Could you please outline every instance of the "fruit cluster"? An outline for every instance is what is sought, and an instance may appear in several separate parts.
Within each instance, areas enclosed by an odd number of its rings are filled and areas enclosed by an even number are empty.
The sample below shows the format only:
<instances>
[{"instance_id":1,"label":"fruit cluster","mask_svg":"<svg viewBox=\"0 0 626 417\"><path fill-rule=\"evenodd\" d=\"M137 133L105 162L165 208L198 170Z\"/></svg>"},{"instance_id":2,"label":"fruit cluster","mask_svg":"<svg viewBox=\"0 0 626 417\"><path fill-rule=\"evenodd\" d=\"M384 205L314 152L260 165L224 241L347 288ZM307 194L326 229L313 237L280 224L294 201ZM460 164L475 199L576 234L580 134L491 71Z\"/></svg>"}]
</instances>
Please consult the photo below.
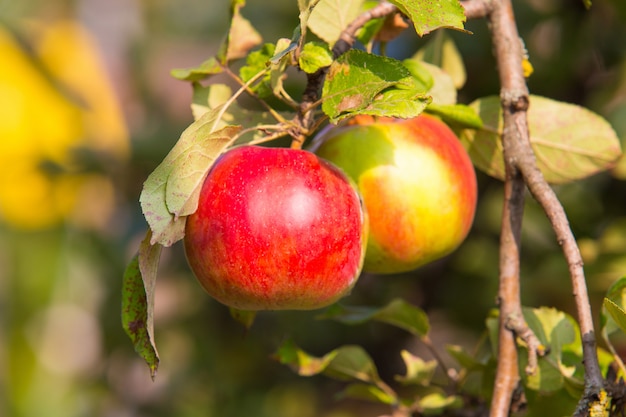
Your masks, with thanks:
<instances>
[{"instance_id":1,"label":"fruit cluster","mask_svg":"<svg viewBox=\"0 0 626 417\"><path fill-rule=\"evenodd\" d=\"M223 154L212 167L201 190L198 210L187 219L185 245L187 259L198 280L208 293L223 304L244 310L318 309L331 304L349 293L362 271L374 273L395 273L408 271L449 254L464 240L472 224L477 200L476 176L471 161L455 135L442 121L430 116L422 115L410 120L358 117L342 125L329 127L314 138L311 151L253 146L237 147Z\"/></svg>"}]
</instances>

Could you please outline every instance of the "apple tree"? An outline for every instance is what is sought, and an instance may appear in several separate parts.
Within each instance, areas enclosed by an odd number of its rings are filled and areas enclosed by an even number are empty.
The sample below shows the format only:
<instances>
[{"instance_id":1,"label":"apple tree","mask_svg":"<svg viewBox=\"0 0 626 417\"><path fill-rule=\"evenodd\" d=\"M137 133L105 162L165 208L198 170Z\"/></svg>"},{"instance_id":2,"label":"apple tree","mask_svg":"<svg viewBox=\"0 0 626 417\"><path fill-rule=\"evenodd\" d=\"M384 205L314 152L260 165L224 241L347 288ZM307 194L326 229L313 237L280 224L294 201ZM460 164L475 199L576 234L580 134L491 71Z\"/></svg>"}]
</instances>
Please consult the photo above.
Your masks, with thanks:
<instances>
[{"instance_id":1,"label":"apple tree","mask_svg":"<svg viewBox=\"0 0 626 417\"><path fill-rule=\"evenodd\" d=\"M382 1L356 0L298 0L299 21L294 21L292 38L263 39L246 16L245 0L230 0L230 26L217 53L193 68L172 70L172 76L191 85L193 96L191 107L195 119L162 162L145 181L140 201L149 229L123 278L123 324L139 355L146 361L154 379L159 365L153 318L157 266L162 250L183 239L203 197L203 186L213 171L234 148L253 146L311 149L317 132L343 128L366 118L383 135L398 126L399 120L435 117L455 132L477 171L502 183L498 260L492 260L500 275L493 309L485 319L485 339L474 352L457 345L445 347L445 353L431 341L431 319L420 307L401 298L388 299L383 305L355 305L348 296L331 305L310 303L302 308L320 308L318 318L358 327L380 322L406 331L428 350L434 359L428 360L407 350L397 352L407 369L392 382L385 379L367 350L357 344L341 345L321 356L311 354L293 338L277 346L273 357L301 376L321 375L344 382L341 396L387 405L390 415L505 416L526 410L527 415L544 415L545 397L559 398L562 415L591 416L623 415L626 402L625 367L611 341L612 336L626 331L626 278L615 279L597 312L592 310L580 248L554 186L572 183L613 168L621 155L619 139L611 125L603 117L582 107L531 93L526 84L534 69L517 27L511 0L404 0ZM568 269L576 314L570 315L551 306L526 306L522 300L521 239L526 193L533 197L548 221ZM467 81L462 60L446 30L461 32L465 43L475 42L465 23L474 19L486 22L497 67L499 91L460 103L457 92ZM387 55L387 46L407 30L432 41L403 61ZM389 149L364 141L364 145L336 163L348 173L353 165L361 170ZM226 297L232 318L248 327L252 326L257 312L237 308L237 292ZM455 222L428 217L436 241L443 239L439 233L460 228ZM437 166L415 161L415 170L432 170L421 182L435 181ZM370 190L367 199L397 210L395 199L386 200ZM476 200L459 198L443 205L470 207L471 219ZM230 251L250 251L251 244L242 236ZM226 253L207 269L224 269L230 258ZM236 256L241 275L249 268L245 256ZM439 191L435 186L420 191L422 200ZM238 209L228 203L220 206L228 215ZM278 208L268 219L286 217ZM455 248L466 235L462 235L442 256ZM390 134L411 136L415 132L408 130ZM307 268L300 263L291 262L289 268ZM265 253L263 264L276 261ZM443 170L454 171L459 166L452 164ZM410 159L410 150L398 154ZM395 194L414 191L401 188ZM331 151L322 156L333 160ZM262 189L271 194L273 185Z\"/></svg>"}]
</instances>

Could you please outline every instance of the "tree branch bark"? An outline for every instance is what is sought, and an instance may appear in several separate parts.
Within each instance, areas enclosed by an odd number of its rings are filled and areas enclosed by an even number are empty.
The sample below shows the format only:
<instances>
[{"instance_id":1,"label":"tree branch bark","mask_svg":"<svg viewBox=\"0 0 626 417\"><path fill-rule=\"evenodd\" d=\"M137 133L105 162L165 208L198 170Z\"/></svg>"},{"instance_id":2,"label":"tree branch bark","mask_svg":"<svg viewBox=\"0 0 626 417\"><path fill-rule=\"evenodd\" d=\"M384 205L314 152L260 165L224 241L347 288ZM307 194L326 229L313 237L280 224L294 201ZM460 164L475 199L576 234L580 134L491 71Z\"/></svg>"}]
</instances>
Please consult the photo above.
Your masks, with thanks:
<instances>
[{"instance_id":1,"label":"tree branch bark","mask_svg":"<svg viewBox=\"0 0 626 417\"><path fill-rule=\"evenodd\" d=\"M488 15L501 86L501 99L504 123L503 146L506 171L505 196L501 242L500 270L500 345L498 370L492 403L492 416L508 416L510 407L503 408L510 400L516 381L513 372L517 373L514 346L513 334L507 331L507 321L521 317L521 304L519 300L519 233L521 225L524 183L543 208L552 225L569 267L582 338L585 373L585 393L576 412L577 416L586 416L591 403L597 400L604 385L598 362L592 317L581 256L562 205L536 165L536 160L530 144L527 120L527 110L529 103L529 95L522 69L523 49L515 21L511 0L492 1L492 10Z\"/></svg>"}]
</instances>

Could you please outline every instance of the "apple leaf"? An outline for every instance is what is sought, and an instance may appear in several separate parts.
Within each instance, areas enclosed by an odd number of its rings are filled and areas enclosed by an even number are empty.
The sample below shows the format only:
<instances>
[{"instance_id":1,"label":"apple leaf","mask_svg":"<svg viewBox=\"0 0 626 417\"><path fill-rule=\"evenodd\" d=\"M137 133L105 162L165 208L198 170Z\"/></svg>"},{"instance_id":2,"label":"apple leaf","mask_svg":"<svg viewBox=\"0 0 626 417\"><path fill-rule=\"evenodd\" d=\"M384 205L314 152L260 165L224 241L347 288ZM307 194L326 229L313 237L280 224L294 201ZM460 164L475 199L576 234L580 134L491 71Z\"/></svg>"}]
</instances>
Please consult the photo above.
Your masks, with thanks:
<instances>
[{"instance_id":1,"label":"apple leaf","mask_svg":"<svg viewBox=\"0 0 626 417\"><path fill-rule=\"evenodd\" d=\"M608 290L603 302L601 314L601 335L612 355L613 360L617 363L620 368L623 375L626 375L626 368L619 354L613 345L610 339L610 335L618 331L626 334L626 276L616 281Z\"/></svg>"},{"instance_id":2,"label":"apple leaf","mask_svg":"<svg viewBox=\"0 0 626 417\"><path fill-rule=\"evenodd\" d=\"M528 116L531 144L536 156L538 166L548 182L555 184L566 183L587 177L611 168L621 155L620 142L614 130L602 117L582 107L552 100L547 98L531 95ZM459 136L468 150L473 162L478 169L495 178L503 180L504 174L501 139L503 126L501 105L499 97L491 96L474 101L471 105L478 113L483 122L482 129L466 129L459 132Z\"/></svg>"},{"instance_id":3,"label":"apple leaf","mask_svg":"<svg viewBox=\"0 0 626 417\"><path fill-rule=\"evenodd\" d=\"M573 365L566 363L563 358L564 347L576 342L576 329L572 326L573 321L564 313L555 309L546 307L533 309L524 308L524 317L527 323L542 344L551 348L546 356L538 358L538 368L534 374L530 375L522 372L522 377L526 386L533 390L544 392L552 392L563 388L566 378L573 378L576 369ZM522 352L519 356L521 369L525 368L527 364L527 352Z\"/></svg>"},{"instance_id":4,"label":"apple leaf","mask_svg":"<svg viewBox=\"0 0 626 417\"><path fill-rule=\"evenodd\" d=\"M185 216L193 213L197 207L199 189L206 174L215 160L235 139L235 135L241 127L228 126L216 131L223 105L206 113L188 127L160 165L151 173L145 182L140 198L141 207L152 232L151 244L159 243L165 246L170 246L184 236Z\"/></svg>"},{"instance_id":5,"label":"apple leaf","mask_svg":"<svg viewBox=\"0 0 626 417\"><path fill-rule=\"evenodd\" d=\"M603 309L607 311L615 322L619 328L623 333L626 333L626 311L615 302L608 298L604 298Z\"/></svg>"},{"instance_id":6,"label":"apple leaf","mask_svg":"<svg viewBox=\"0 0 626 417\"><path fill-rule=\"evenodd\" d=\"M302 376L311 376L319 374L324 374L335 379L346 381L353 380L358 380L364 382L378 383L380 380L377 370L371 358L364 349L359 346L353 345L349 345L343 346L328 353L321 358L312 356L302 350L292 341L288 340L280 346L274 357L281 363L289 366L297 373Z\"/></svg>"},{"instance_id":7,"label":"apple leaf","mask_svg":"<svg viewBox=\"0 0 626 417\"><path fill-rule=\"evenodd\" d=\"M427 70L429 71L433 79L433 86L428 91L428 93L432 98L433 103L441 105L453 105L457 103L457 90L450 75L437 66L424 62L419 63Z\"/></svg>"},{"instance_id":8,"label":"apple leaf","mask_svg":"<svg viewBox=\"0 0 626 417\"><path fill-rule=\"evenodd\" d=\"M429 328L429 322L426 313L418 307L412 305L401 299L394 299L386 306L378 309L366 307L350 306L343 306L340 304L335 304L327 309L319 318L324 319L330 319L347 324L360 324L370 320L380 321L403 329L417 336L424 336L428 334Z\"/></svg>"},{"instance_id":9,"label":"apple leaf","mask_svg":"<svg viewBox=\"0 0 626 417\"><path fill-rule=\"evenodd\" d=\"M252 141L259 140L268 134L261 130L254 129L254 127L261 125L268 126L276 123L276 119L267 111L256 111L243 108L235 102L231 103L216 126L217 130L236 123L248 132L241 131L235 144L243 144ZM196 120L206 113L223 105L230 101L233 95L231 88L224 84L212 84L204 86L199 83L193 83L193 94L191 108ZM293 118L294 112L277 112L286 120Z\"/></svg>"},{"instance_id":10,"label":"apple leaf","mask_svg":"<svg viewBox=\"0 0 626 417\"><path fill-rule=\"evenodd\" d=\"M626 330L616 318L621 318L620 310L626 310L626 275L613 283L607 291L603 304L601 315L601 331L606 340L608 341L608 335L620 330L626 334Z\"/></svg>"},{"instance_id":11,"label":"apple leaf","mask_svg":"<svg viewBox=\"0 0 626 417\"><path fill-rule=\"evenodd\" d=\"M270 64L275 52L275 45L267 43L262 46L262 48L247 55L246 60L246 65L242 66L239 71L239 75L244 82L247 82L256 77L262 72L266 72L261 81L251 86L251 90L255 92L260 98L266 98L272 96L271 79L271 75L269 69L269 64Z\"/></svg>"},{"instance_id":12,"label":"apple leaf","mask_svg":"<svg viewBox=\"0 0 626 417\"><path fill-rule=\"evenodd\" d=\"M463 347L458 345L447 345L446 350L450 356L454 358L458 364L469 371L476 370L484 369L485 365L476 359L466 352L465 352Z\"/></svg>"},{"instance_id":13,"label":"apple leaf","mask_svg":"<svg viewBox=\"0 0 626 417\"><path fill-rule=\"evenodd\" d=\"M234 308L229 308L230 314L233 319L244 326L246 330L249 330L253 324L257 314L257 312L255 311L242 310Z\"/></svg>"},{"instance_id":14,"label":"apple leaf","mask_svg":"<svg viewBox=\"0 0 626 417\"><path fill-rule=\"evenodd\" d=\"M158 244L151 246L150 241L151 232L149 231L140 245L138 254L132 258L126 269L123 277L122 292L122 322L124 330L130 338L136 351L146 362L150 369L152 379L155 378L159 362L159 358L154 339L153 313L154 309L154 292L158 265L162 246Z\"/></svg>"},{"instance_id":15,"label":"apple leaf","mask_svg":"<svg viewBox=\"0 0 626 417\"><path fill-rule=\"evenodd\" d=\"M380 56L353 49L339 57L330 67L322 91L322 110L330 117L331 122L335 123L343 118L361 114L402 117L407 118L417 116L430 101L423 84L413 76L409 70L399 61L394 59Z\"/></svg>"},{"instance_id":16,"label":"apple leaf","mask_svg":"<svg viewBox=\"0 0 626 417\"><path fill-rule=\"evenodd\" d=\"M441 414L446 409L460 409L463 405L463 401L461 397L453 395L448 395L440 389L436 389L436 390L420 398L417 403L419 409L423 411L424 415L428 415Z\"/></svg>"},{"instance_id":17,"label":"apple leaf","mask_svg":"<svg viewBox=\"0 0 626 417\"><path fill-rule=\"evenodd\" d=\"M363 383L354 383L349 385L342 391L338 395L339 398L346 398L369 401L369 402L388 405L397 404L398 398L390 392L388 392L374 385Z\"/></svg>"},{"instance_id":18,"label":"apple leaf","mask_svg":"<svg viewBox=\"0 0 626 417\"><path fill-rule=\"evenodd\" d=\"M262 42L262 38L249 21L241 15L241 10L245 4L244 0L231 1L231 20L229 29L227 35L218 52L217 57L222 64L226 64L232 60L241 58L246 56L250 50Z\"/></svg>"},{"instance_id":19,"label":"apple leaf","mask_svg":"<svg viewBox=\"0 0 626 417\"><path fill-rule=\"evenodd\" d=\"M476 112L474 108L462 104L448 105L439 105L432 103L426 108L426 112L439 116L442 120L448 124L453 124L458 126L476 129L480 129L483 125L479 115Z\"/></svg>"},{"instance_id":20,"label":"apple leaf","mask_svg":"<svg viewBox=\"0 0 626 417\"><path fill-rule=\"evenodd\" d=\"M439 28L450 28L464 31L464 23L466 19L463 8L458 0L389 0L389 2L397 6L413 23L416 32L420 37Z\"/></svg>"},{"instance_id":21,"label":"apple leaf","mask_svg":"<svg viewBox=\"0 0 626 417\"><path fill-rule=\"evenodd\" d=\"M212 57L202 63L196 67L185 69L173 69L170 73L175 78L184 81L199 81L209 77L210 76L223 72L223 68L216 58Z\"/></svg>"},{"instance_id":22,"label":"apple leaf","mask_svg":"<svg viewBox=\"0 0 626 417\"><path fill-rule=\"evenodd\" d=\"M443 29L433 34L432 39L423 47L416 52L411 59L423 61L439 68L449 76L455 88L460 89L465 84L467 76L466 71L462 57L454 41Z\"/></svg>"},{"instance_id":23,"label":"apple leaf","mask_svg":"<svg viewBox=\"0 0 626 417\"><path fill-rule=\"evenodd\" d=\"M396 376L396 380L404 385L416 385L429 386L437 367L437 363L436 360L425 361L406 350L402 350L401 355L406 367L406 374L403 376Z\"/></svg>"},{"instance_id":24,"label":"apple leaf","mask_svg":"<svg viewBox=\"0 0 626 417\"><path fill-rule=\"evenodd\" d=\"M299 67L305 72L311 74L315 72L320 68L330 66L333 61L332 53L326 44L318 42L308 42L303 47L299 57Z\"/></svg>"},{"instance_id":25,"label":"apple leaf","mask_svg":"<svg viewBox=\"0 0 626 417\"><path fill-rule=\"evenodd\" d=\"M309 15L307 23L309 29L316 35L330 45L334 44L339 38L341 32L359 15L364 0L320 0Z\"/></svg>"}]
</instances>

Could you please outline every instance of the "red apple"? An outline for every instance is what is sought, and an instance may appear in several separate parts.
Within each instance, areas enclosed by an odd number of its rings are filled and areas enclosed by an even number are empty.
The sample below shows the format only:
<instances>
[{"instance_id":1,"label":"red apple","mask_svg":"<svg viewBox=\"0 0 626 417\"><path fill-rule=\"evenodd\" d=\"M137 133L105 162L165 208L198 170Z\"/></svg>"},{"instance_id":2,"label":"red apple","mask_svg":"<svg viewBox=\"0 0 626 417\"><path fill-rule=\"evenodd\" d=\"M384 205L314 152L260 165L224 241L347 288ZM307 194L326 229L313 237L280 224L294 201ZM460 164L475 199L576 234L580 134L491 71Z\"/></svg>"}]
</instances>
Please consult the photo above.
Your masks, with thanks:
<instances>
[{"instance_id":1,"label":"red apple","mask_svg":"<svg viewBox=\"0 0 626 417\"><path fill-rule=\"evenodd\" d=\"M467 153L453 132L440 120L431 116L421 115L413 119L376 118L359 116L346 124L326 129L313 141L316 154L342 168L357 184L368 213L370 225L369 237L363 270L376 273L395 273L408 271L449 254L464 240L473 222L477 198L477 186L474 168Z\"/></svg>"},{"instance_id":2,"label":"red apple","mask_svg":"<svg viewBox=\"0 0 626 417\"><path fill-rule=\"evenodd\" d=\"M187 218L184 245L188 261L199 282L210 295L225 305L243 310L317 309L329 305L348 293L356 282L361 270L367 238L367 219L359 196L353 184L338 168L305 150L243 146L228 151L215 162L202 187L197 211Z\"/></svg>"}]
</instances>

